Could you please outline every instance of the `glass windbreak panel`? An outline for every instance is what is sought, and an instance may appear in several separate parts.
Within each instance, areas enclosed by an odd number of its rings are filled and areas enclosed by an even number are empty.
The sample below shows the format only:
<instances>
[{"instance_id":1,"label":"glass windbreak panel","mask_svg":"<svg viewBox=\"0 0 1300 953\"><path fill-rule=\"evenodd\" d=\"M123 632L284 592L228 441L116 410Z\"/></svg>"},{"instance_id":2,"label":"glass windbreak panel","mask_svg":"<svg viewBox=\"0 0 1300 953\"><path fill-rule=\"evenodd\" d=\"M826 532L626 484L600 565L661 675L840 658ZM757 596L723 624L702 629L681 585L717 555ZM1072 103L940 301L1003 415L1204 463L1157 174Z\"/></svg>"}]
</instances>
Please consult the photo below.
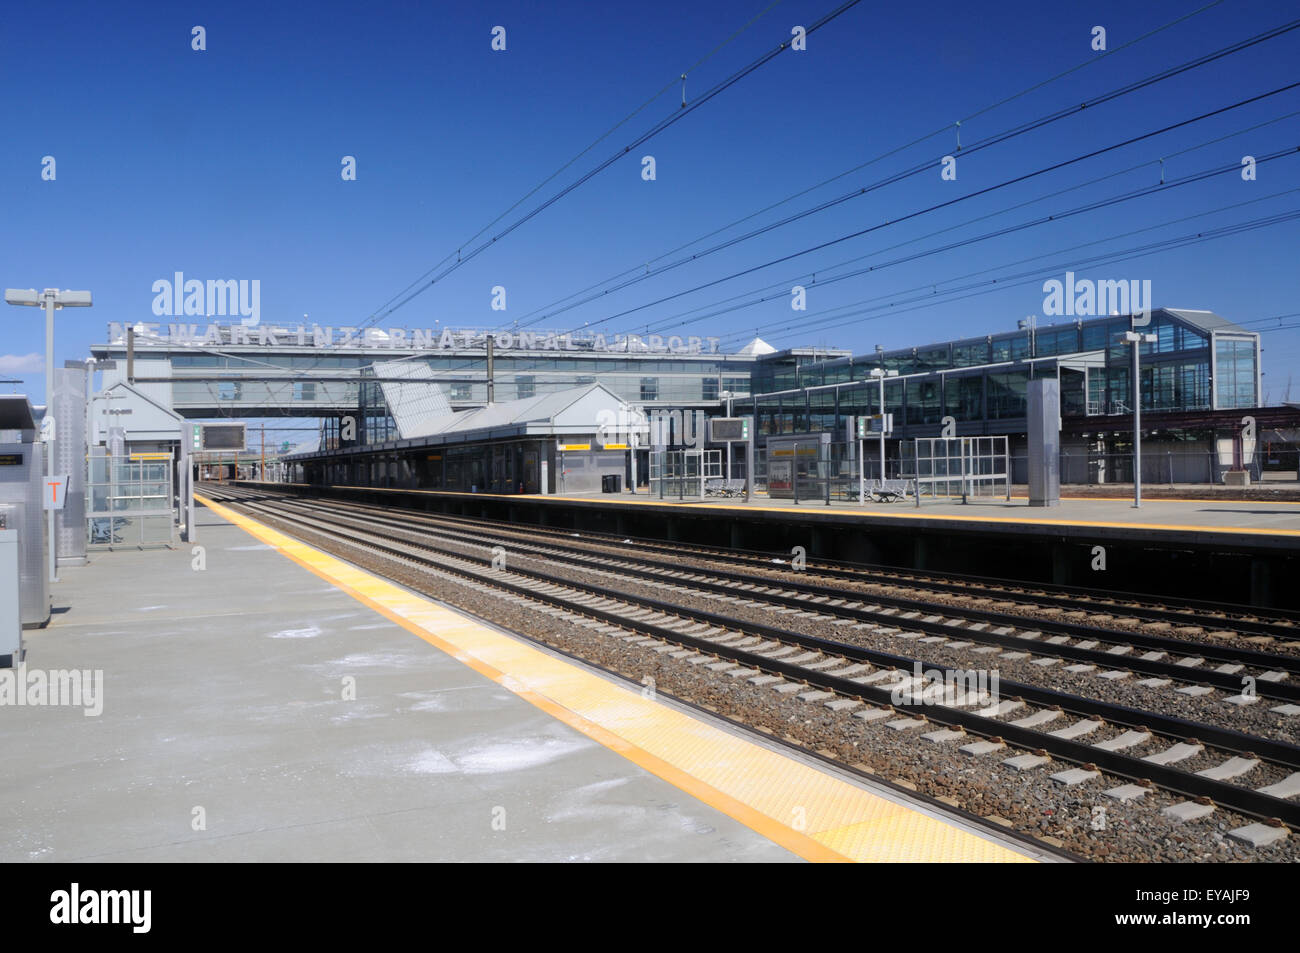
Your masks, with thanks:
<instances>
[{"instance_id":1,"label":"glass windbreak panel","mask_svg":"<svg viewBox=\"0 0 1300 953\"><path fill-rule=\"evenodd\" d=\"M988 416L992 419L1005 419L1025 416L1028 371L1009 371L988 374Z\"/></svg>"}]
</instances>

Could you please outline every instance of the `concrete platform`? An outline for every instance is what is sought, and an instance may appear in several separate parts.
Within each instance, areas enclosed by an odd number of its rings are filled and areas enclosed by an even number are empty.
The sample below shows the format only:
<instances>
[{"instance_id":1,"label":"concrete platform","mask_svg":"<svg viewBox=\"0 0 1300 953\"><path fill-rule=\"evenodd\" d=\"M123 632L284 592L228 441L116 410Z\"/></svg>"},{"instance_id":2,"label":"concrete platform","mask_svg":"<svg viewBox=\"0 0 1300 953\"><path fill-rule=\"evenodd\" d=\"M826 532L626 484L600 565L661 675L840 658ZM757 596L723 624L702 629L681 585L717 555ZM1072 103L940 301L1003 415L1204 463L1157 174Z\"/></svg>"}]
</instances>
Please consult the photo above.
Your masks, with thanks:
<instances>
[{"instance_id":1,"label":"concrete platform","mask_svg":"<svg viewBox=\"0 0 1300 953\"><path fill-rule=\"evenodd\" d=\"M804 500L797 504L787 499L770 499L762 493L748 503L741 500L711 500L684 502L641 494L578 494L528 498L555 501L613 503L644 506L681 506L806 514L828 512L841 516L859 515L875 519L976 521L995 527L1001 524L1090 528L1110 527L1157 532L1224 533L1249 537L1276 535L1294 540L1300 536L1300 501L1239 501L1224 499L1188 500L1144 499L1141 509L1135 509L1130 498L1065 498L1055 507L1030 507L1027 497L971 499L969 503L924 501L919 508L912 502L881 503Z\"/></svg>"},{"instance_id":2,"label":"concrete platform","mask_svg":"<svg viewBox=\"0 0 1300 953\"><path fill-rule=\"evenodd\" d=\"M367 600L204 509L200 511L201 571L189 549L102 553L89 566L66 569L55 591L55 622L28 637L26 668L103 670L103 714L88 718L79 707L0 707L0 742L6 766L0 778L0 861L565 861L779 861L844 858L864 827L879 840L881 819L943 828L947 850L974 844L974 859L1022 859L1022 853L873 794L879 817L846 829L828 828L829 847L793 829L771 830L731 799L703 800L687 792L713 790L699 780L646 769L629 742L604 737L570 712L556 712L513 678L489 678L479 661L441 651ZM465 625L627 697L684 722L685 714L476 623ZM710 743L746 744L798 774L813 767L710 727ZM450 611L409 594L445 621ZM814 826L820 812L815 804L806 813ZM842 789L849 784L819 772Z\"/></svg>"}]
</instances>

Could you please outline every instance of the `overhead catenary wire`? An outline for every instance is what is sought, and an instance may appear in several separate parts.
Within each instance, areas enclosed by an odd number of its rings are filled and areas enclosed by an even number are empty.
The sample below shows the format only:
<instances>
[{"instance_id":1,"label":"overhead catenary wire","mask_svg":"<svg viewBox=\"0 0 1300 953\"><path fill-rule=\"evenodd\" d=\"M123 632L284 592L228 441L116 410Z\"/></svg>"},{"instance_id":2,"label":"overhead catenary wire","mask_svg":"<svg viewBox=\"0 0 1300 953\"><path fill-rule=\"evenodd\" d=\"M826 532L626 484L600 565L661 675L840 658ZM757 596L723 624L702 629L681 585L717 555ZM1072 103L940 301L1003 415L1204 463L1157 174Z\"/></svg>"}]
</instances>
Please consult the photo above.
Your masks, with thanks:
<instances>
[{"instance_id":1,"label":"overhead catenary wire","mask_svg":"<svg viewBox=\"0 0 1300 953\"><path fill-rule=\"evenodd\" d=\"M1243 101L1137 136L1007 179L995 184L887 220L766 261L617 312L594 323L598 324L624 317L787 261L815 253L842 243L979 197L1153 137L1241 106L1300 86L1298 82Z\"/></svg>"},{"instance_id":2,"label":"overhead catenary wire","mask_svg":"<svg viewBox=\"0 0 1300 953\"><path fill-rule=\"evenodd\" d=\"M930 158L877 181L712 246L704 250L652 269L647 264L621 273L625 277L620 284L541 314L530 312L535 318L523 322L522 326L531 326L577 307L597 300L614 291L618 291L733 246L912 177L933 171L935 160ZM1247 49L1300 28L1300 18L1288 23L1166 69L1094 97L1080 104L1063 108L1012 127L969 146L962 151L965 156L1002 143L1191 70ZM634 309L599 319L595 323L599 324L641 309ZM699 238L683 247L698 243Z\"/></svg>"},{"instance_id":3,"label":"overhead catenary wire","mask_svg":"<svg viewBox=\"0 0 1300 953\"><path fill-rule=\"evenodd\" d=\"M829 329L860 320L873 320L877 317L906 313L1040 281L1044 275L1058 274L1063 270L1132 260L1170 250L1215 240L1258 229L1300 220L1300 208L1216 229L1205 230L1126 249L1105 253L1089 258L1058 262L1013 275L989 279L944 291L918 295L911 298L893 301L836 316L834 322L819 322ZM802 322L797 326L788 326L784 331L805 331L808 323Z\"/></svg>"},{"instance_id":4,"label":"overhead catenary wire","mask_svg":"<svg viewBox=\"0 0 1300 953\"><path fill-rule=\"evenodd\" d=\"M963 247L992 238L1004 236L1052 222L1057 222L1084 213L1114 206L1133 199L1164 192L1223 174L1238 171L1239 167L1235 163L1208 169L1173 180L1159 183L1034 219L977 236L973 236L936 248L914 253L872 267L869 271L877 272L894 265L914 261L923 257ZM1300 145L1296 145L1262 157L1257 161L1270 161L1300 154ZM754 328L755 333L760 333L772 325L765 325ZM804 329L810 326L808 322L799 322Z\"/></svg>"},{"instance_id":5,"label":"overhead catenary wire","mask_svg":"<svg viewBox=\"0 0 1300 953\"><path fill-rule=\"evenodd\" d=\"M471 244L551 182L570 168L582 158L675 87L679 82L683 84L683 106L685 102L684 82L690 74L705 64L783 1L773 0L720 43L630 112L524 194L510 206L458 245L455 252L450 252L421 275L374 310L373 317L414 288L455 256L459 259L464 247Z\"/></svg>"},{"instance_id":6,"label":"overhead catenary wire","mask_svg":"<svg viewBox=\"0 0 1300 953\"><path fill-rule=\"evenodd\" d=\"M383 311L367 320L368 324L390 315L519 228L640 146L657 136L790 48L790 40L783 40L780 44L706 90L700 97L677 109L619 150L487 239L457 258L456 262L448 264L440 271ZM810 35L830 23L858 4L862 0L847 0L805 27L805 35Z\"/></svg>"},{"instance_id":7,"label":"overhead catenary wire","mask_svg":"<svg viewBox=\"0 0 1300 953\"><path fill-rule=\"evenodd\" d=\"M526 320L540 313L609 283L634 274L669 256L677 253L846 177L943 134L953 127L949 123L933 131L895 147L851 168L791 194L775 202L627 269L525 314L521 320ZM1061 72L981 108L957 121L956 126L984 115L1097 63L1219 5L1224 0L1215 0L1111 49L1098 56L1093 56Z\"/></svg>"},{"instance_id":8,"label":"overhead catenary wire","mask_svg":"<svg viewBox=\"0 0 1300 953\"><path fill-rule=\"evenodd\" d=\"M920 242L1066 194L1150 167L1151 160L1144 160L1130 166L970 218L948 226L827 265L700 305L651 321L645 326L647 333L665 331L765 303L778 297L788 298L792 283L805 284L808 289L821 288L871 272L873 268L862 268L837 274L837 270L916 243ZM1183 156L1261 128L1300 116L1300 109L1231 132L1164 155L1165 160Z\"/></svg>"},{"instance_id":9,"label":"overhead catenary wire","mask_svg":"<svg viewBox=\"0 0 1300 953\"><path fill-rule=\"evenodd\" d=\"M402 305L393 303L401 299L403 305L412 298L411 290L419 285L438 269L450 262L454 254L457 268L466 260L463 255L464 246L471 244L606 139L642 112L688 75L706 63L745 32L783 0L772 0L766 6L677 77L665 84L652 96L634 109L525 194L508 208L458 245L454 253L450 252L414 281L392 296L358 325L358 330L364 331ZM844 10L854 5L858 0L845 4ZM319 360L314 367L319 367Z\"/></svg>"},{"instance_id":10,"label":"overhead catenary wire","mask_svg":"<svg viewBox=\"0 0 1300 953\"><path fill-rule=\"evenodd\" d=\"M1300 188L1290 189L1212 209L1123 233L1065 247L938 280L836 306L823 311L813 325L827 325L847 315L834 313L893 298L899 295L929 291L929 297L940 297L950 291L937 289L950 283L989 274L1042 259L1099 245L1228 211L1234 210L1300 192ZM1051 265L1048 270L1064 267L1071 268L1122 260L1123 256L1113 251L1100 253L1092 258L1074 260L1063 265ZM806 329L810 323L805 317L798 322L785 324L774 322L765 329L778 333ZM738 340L747 336L749 332L726 335L724 341ZM1005 284L1013 275L991 279L991 283ZM1024 275L1044 273L1042 268L1020 273ZM978 283L963 287L977 287Z\"/></svg>"}]
</instances>

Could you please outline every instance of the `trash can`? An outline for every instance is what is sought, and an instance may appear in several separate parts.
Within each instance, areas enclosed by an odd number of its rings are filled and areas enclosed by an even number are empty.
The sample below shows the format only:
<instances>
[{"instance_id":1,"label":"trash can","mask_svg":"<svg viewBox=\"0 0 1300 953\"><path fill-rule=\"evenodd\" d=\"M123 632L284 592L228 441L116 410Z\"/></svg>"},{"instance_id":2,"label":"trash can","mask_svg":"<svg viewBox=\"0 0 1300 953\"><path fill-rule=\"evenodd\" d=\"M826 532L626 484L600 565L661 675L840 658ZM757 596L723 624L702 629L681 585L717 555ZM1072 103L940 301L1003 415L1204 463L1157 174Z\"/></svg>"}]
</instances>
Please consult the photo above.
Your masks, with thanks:
<instances>
[{"instance_id":1,"label":"trash can","mask_svg":"<svg viewBox=\"0 0 1300 953\"><path fill-rule=\"evenodd\" d=\"M617 493L621 492L621 474L608 474L602 476L601 480L603 493Z\"/></svg>"}]
</instances>

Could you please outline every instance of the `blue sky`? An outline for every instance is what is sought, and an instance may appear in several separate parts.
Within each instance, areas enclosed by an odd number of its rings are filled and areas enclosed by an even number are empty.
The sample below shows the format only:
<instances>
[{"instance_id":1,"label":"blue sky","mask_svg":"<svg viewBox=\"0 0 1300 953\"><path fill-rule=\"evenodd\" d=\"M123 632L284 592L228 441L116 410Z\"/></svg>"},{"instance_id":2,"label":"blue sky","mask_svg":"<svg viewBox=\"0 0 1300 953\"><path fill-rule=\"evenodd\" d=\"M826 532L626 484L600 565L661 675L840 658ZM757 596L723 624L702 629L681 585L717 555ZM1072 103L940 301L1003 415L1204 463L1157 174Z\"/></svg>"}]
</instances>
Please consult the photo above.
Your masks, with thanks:
<instances>
[{"instance_id":1,"label":"blue sky","mask_svg":"<svg viewBox=\"0 0 1300 953\"><path fill-rule=\"evenodd\" d=\"M1300 209L1300 155L1261 164L1252 183L1233 173L818 287L807 277L853 257L874 264L1160 182L1160 157L1169 180L1299 145L1299 89L622 318L609 315L1297 81L1300 30L958 160L956 182L941 181L938 159L957 150L952 129L750 221L760 225L927 161L933 169L540 322L558 300L952 123L1081 63L1088 66L961 125L964 146L1287 22L1300 14L1293 2L1229 0L1104 59L1090 48L1093 26L1104 25L1110 50L1205 5L1205 1L879 4L863 2L808 38L807 51L785 52L617 162L379 323L383 326L583 328L721 335L734 348L757 331L776 346L825 345L868 351L1002 331L1043 308L1042 280L827 323L825 311L862 301L905 301L926 285L941 293L963 275L1010 273ZM91 289L96 306L59 315L57 361L83 358L112 321L152 320L153 282L179 271L194 279L259 279L263 322L355 326L767 6L770 0L648 3L326 3L311 8L263 2L9 5L0 37L0 116L7 134L0 155L0 280L5 286ZM1297 220L1163 253L1079 269L1079 277L1151 280L1155 305L1210 309L1242 324L1297 311ZM688 77L688 101L837 5L833 0L782 0ZM36 310L4 308L0 371L40 398L43 329ZM529 208L679 108L676 85L521 207ZM1265 394L1277 403L1300 360L1300 329L1265 333ZM694 323L679 313L796 282L810 287L807 312L792 312L788 295ZM491 311L491 287L507 288L507 312ZM340 179L342 156L356 156L357 181ZM655 156L657 180L643 181L641 156ZM191 50L192 26L206 28L206 51ZM490 49L495 25L506 27L506 52ZM40 177L45 155L57 160L55 181ZM1141 166L1049 199L1045 195Z\"/></svg>"}]
</instances>

